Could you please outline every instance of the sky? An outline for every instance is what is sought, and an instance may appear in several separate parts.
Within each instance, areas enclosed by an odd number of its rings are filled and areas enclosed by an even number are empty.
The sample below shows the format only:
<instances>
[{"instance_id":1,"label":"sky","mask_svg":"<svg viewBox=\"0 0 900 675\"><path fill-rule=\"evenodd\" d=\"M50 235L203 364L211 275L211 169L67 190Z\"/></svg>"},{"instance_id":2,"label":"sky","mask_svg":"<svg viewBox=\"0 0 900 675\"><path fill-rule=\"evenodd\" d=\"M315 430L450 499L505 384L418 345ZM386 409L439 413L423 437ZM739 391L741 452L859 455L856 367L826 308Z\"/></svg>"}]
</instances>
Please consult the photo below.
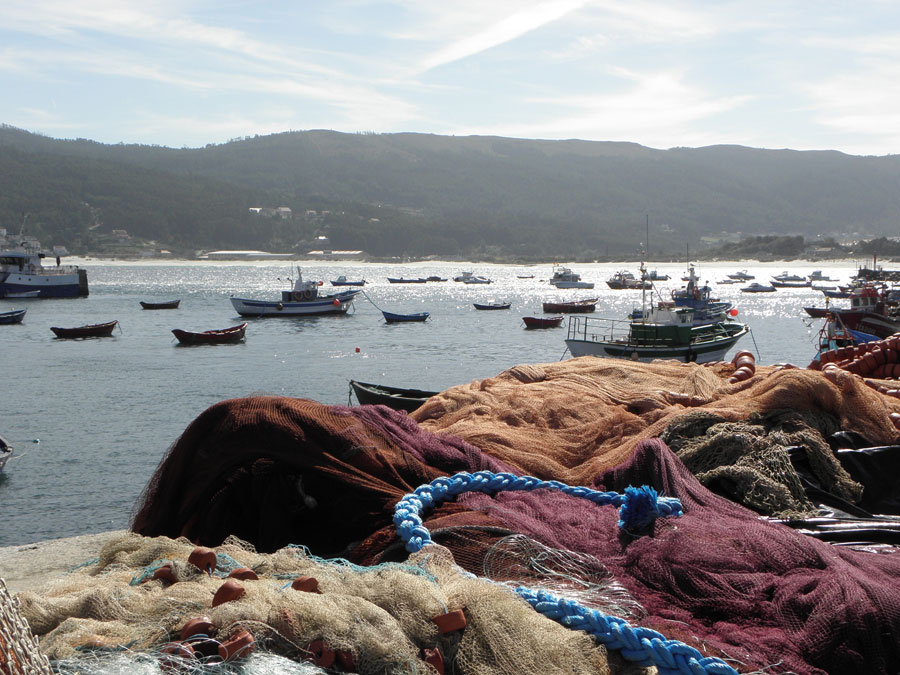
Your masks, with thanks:
<instances>
[{"instance_id":1,"label":"sky","mask_svg":"<svg viewBox=\"0 0 900 675\"><path fill-rule=\"evenodd\" d=\"M195 148L243 137L309 129L381 133L404 132L632 142L659 149L729 144L771 149L836 150L855 155L900 154L900 3L896 0L721 0L142 0L1 0L0 5L0 123L53 137Z\"/></svg>"}]
</instances>

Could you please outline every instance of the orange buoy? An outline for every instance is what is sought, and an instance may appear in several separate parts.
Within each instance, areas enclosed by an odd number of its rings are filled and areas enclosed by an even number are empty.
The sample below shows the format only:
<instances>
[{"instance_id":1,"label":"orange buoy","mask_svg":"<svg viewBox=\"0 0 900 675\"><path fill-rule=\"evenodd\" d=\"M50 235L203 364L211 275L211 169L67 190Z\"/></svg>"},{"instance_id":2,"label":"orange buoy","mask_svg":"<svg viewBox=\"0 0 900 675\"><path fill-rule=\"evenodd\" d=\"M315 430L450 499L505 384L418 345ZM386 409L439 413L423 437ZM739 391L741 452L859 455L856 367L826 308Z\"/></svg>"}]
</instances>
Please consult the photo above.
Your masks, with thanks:
<instances>
[{"instance_id":1,"label":"orange buoy","mask_svg":"<svg viewBox=\"0 0 900 675\"><path fill-rule=\"evenodd\" d=\"M324 640L319 639L312 642L307 646L306 651L310 652L313 657L314 663L320 667L325 668L330 668L334 663L336 659L336 653L326 644Z\"/></svg>"},{"instance_id":2,"label":"orange buoy","mask_svg":"<svg viewBox=\"0 0 900 675\"><path fill-rule=\"evenodd\" d=\"M296 577L290 586L295 590L313 593L321 593L317 579L307 576Z\"/></svg>"},{"instance_id":3,"label":"orange buoy","mask_svg":"<svg viewBox=\"0 0 900 675\"><path fill-rule=\"evenodd\" d=\"M333 301L334 306L339 306L340 304L340 302L336 297Z\"/></svg>"},{"instance_id":4,"label":"orange buoy","mask_svg":"<svg viewBox=\"0 0 900 675\"><path fill-rule=\"evenodd\" d=\"M239 632L224 642L219 645L218 650L219 656L225 661L229 661L248 656L253 650L255 646L255 640L250 632L245 630Z\"/></svg>"},{"instance_id":5,"label":"orange buoy","mask_svg":"<svg viewBox=\"0 0 900 675\"><path fill-rule=\"evenodd\" d=\"M355 350L356 353L360 353L360 348L358 347L356 347Z\"/></svg>"},{"instance_id":6,"label":"orange buoy","mask_svg":"<svg viewBox=\"0 0 900 675\"><path fill-rule=\"evenodd\" d=\"M241 580L258 580L259 577L255 571L246 567L242 567L236 569L229 573L228 577Z\"/></svg>"},{"instance_id":7,"label":"orange buoy","mask_svg":"<svg viewBox=\"0 0 900 675\"><path fill-rule=\"evenodd\" d=\"M423 657L424 661L433 667L440 675L444 675L445 672L442 654L439 648L430 649L426 647L423 651Z\"/></svg>"},{"instance_id":8,"label":"orange buoy","mask_svg":"<svg viewBox=\"0 0 900 675\"><path fill-rule=\"evenodd\" d=\"M188 562L194 565L199 569L211 575L216 567L216 553L211 549L204 547L196 547L191 553L188 558Z\"/></svg>"},{"instance_id":9,"label":"orange buoy","mask_svg":"<svg viewBox=\"0 0 900 675\"><path fill-rule=\"evenodd\" d=\"M152 579L156 580L158 579L167 581L174 583L178 581L175 575L172 563L165 563L154 571Z\"/></svg>"},{"instance_id":10,"label":"orange buoy","mask_svg":"<svg viewBox=\"0 0 900 675\"><path fill-rule=\"evenodd\" d=\"M459 609L445 614L436 616L431 619L438 627L439 631L443 634L455 631L462 630L468 624L463 610Z\"/></svg>"},{"instance_id":11,"label":"orange buoy","mask_svg":"<svg viewBox=\"0 0 900 675\"><path fill-rule=\"evenodd\" d=\"M188 667L187 660L193 660L197 657L192 645L174 642L165 645L160 649L161 655L158 661L160 670L167 673L170 672L176 673L185 671Z\"/></svg>"},{"instance_id":12,"label":"orange buoy","mask_svg":"<svg viewBox=\"0 0 900 675\"><path fill-rule=\"evenodd\" d=\"M212 636L216 630L215 626L207 616L192 618L185 623L180 632L180 639L183 641L195 635L201 635Z\"/></svg>"},{"instance_id":13,"label":"orange buoy","mask_svg":"<svg viewBox=\"0 0 900 675\"><path fill-rule=\"evenodd\" d=\"M221 604L239 599L244 595L246 591L242 585L233 579L227 579L215 593L212 602L212 606L215 607Z\"/></svg>"}]
</instances>

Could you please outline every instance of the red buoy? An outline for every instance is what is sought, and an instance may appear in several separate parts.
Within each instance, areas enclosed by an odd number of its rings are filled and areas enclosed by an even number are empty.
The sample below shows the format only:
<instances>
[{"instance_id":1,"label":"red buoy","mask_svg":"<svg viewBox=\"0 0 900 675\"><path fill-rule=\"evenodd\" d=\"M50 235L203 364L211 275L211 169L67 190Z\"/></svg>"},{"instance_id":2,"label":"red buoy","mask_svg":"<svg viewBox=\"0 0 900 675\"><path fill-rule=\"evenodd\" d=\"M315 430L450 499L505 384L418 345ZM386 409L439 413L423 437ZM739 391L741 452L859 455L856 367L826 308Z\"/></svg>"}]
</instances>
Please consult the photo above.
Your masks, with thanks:
<instances>
[{"instance_id":1,"label":"red buoy","mask_svg":"<svg viewBox=\"0 0 900 675\"><path fill-rule=\"evenodd\" d=\"M319 639L312 642L307 646L306 651L311 653L315 664L323 668L330 668L334 663L336 659L336 652L330 648L324 640Z\"/></svg>"},{"instance_id":2,"label":"red buoy","mask_svg":"<svg viewBox=\"0 0 900 675\"><path fill-rule=\"evenodd\" d=\"M215 631L215 626L207 616L192 618L185 623L180 632L180 639L183 641L195 635L201 635L212 636Z\"/></svg>"},{"instance_id":3,"label":"red buoy","mask_svg":"<svg viewBox=\"0 0 900 675\"><path fill-rule=\"evenodd\" d=\"M241 580L258 580L259 577L255 571L246 567L242 567L236 569L229 573L228 577Z\"/></svg>"},{"instance_id":4,"label":"red buoy","mask_svg":"<svg viewBox=\"0 0 900 675\"><path fill-rule=\"evenodd\" d=\"M219 588L214 595L211 606L215 607L221 604L239 599L244 595L246 591L242 585L233 579L227 579Z\"/></svg>"},{"instance_id":5,"label":"red buoy","mask_svg":"<svg viewBox=\"0 0 900 675\"><path fill-rule=\"evenodd\" d=\"M255 646L255 640L250 632L245 630L238 633L219 645L218 650L219 656L225 661L230 661L248 656L253 650Z\"/></svg>"},{"instance_id":6,"label":"red buoy","mask_svg":"<svg viewBox=\"0 0 900 675\"><path fill-rule=\"evenodd\" d=\"M436 616L431 619L438 627L439 631L443 634L461 630L468 624L463 610L459 609L445 614Z\"/></svg>"},{"instance_id":7,"label":"red buoy","mask_svg":"<svg viewBox=\"0 0 900 675\"><path fill-rule=\"evenodd\" d=\"M204 547L196 547L191 553L188 558L188 562L194 565L199 569L211 575L216 567L216 553L211 549Z\"/></svg>"},{"instance_id":8,"label":"red buoy","mask_svg":"<svg viewBox=\"0 0 900 675\"><path fill-rule=\"evenodd\" d=\"M155 571L152 577L154 579L160 579L174 583L178 581L175 575L173 565L170 563L165 563Z\"/></svg>"},{"instance_id":9,"label":"red buoy","mask_svg":"<svg viewBox=\"0 0 900 675\"><path fill-rule=\"evenodd\" d=\"M292 588L299 591L314 593L321 593L317 579L307 576L303 576L295 578L291 585Z\"/></svg>"}]
</instances>

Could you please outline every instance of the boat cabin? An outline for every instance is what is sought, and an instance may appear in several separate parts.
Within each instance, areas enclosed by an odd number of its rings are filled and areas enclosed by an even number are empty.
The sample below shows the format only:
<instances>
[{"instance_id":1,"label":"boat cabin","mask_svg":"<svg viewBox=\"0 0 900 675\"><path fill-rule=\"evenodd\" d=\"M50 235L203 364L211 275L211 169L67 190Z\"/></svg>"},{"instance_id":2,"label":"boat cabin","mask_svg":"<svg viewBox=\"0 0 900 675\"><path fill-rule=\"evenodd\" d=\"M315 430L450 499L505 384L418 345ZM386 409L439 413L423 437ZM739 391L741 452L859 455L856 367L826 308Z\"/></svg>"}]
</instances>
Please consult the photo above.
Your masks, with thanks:
<instances>
[{"instance_id":1,"label":"boat cabin","mask_svg":"<svg viewBox=\"0 0 900 675\"><path fill-rule=\"evenodd\" d=\"M311 281L304 281L301 270L298 266L297 271L297 277L294 281L292 289L282 291L282 302L299 302L313 300L318 297L318 288L321 282Z\"/></svg>"}]
</instances>

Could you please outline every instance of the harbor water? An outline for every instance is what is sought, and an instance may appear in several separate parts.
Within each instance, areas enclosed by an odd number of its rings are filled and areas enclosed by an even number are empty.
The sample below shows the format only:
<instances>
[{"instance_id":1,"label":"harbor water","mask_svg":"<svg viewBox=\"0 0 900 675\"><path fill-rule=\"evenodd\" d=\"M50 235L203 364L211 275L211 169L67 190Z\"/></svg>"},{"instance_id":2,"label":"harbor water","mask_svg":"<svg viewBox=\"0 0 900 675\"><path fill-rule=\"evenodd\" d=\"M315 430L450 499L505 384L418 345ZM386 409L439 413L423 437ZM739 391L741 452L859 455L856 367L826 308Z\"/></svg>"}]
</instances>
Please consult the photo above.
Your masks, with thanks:
<instances>
[{"instance_id":1,"label":"harbor water","mask_svg":"<svg viewBox=\"0 0 900 675\"><path fill-rule=\"evenodd\" d=\"M350 379L433 391L493 376L516 364L551 362L566 358L565 329L525 330L522 316L542 316L541 301L599 297L595 316L622 319L642 303L642 291L610 290L604 282L620 269L638 272L638 263L571 265L594 289L558 290L550 286L551 265L517 266L431 262L404 264L302 262L304 278L323 280L322 292L332 292L331 278L366 279L366 284L348 315L241 320L228 299L233 296L278 300L296 273L288 262L106 261L72 260L89 271L90 296L82 299L0 300L0 311L28 308L23 324L0 327L0 342L4 379L0 432L16 449L0 478L0 547L128 527L133 506L167 449L204 409L223 399L259 394L304 397L328 404L348 404ZM753 350L759 364L790 362L805 368L815 353L815 337L823 321L808 319L802 307L824 305L824 294L813 288L778 289L775 293L745 294L739 290L748 283L717 285L726 275L745 268L763 284L786 268L802 277L817 269L843 284L856 272L854 261L826 263L706 263L697 265L700 280L711 284L715 298L735 302L739 319L752 329L735 348ZM198 331L225 328L247 320L246 340L241 344L186 347L178 345L170 331L175 328ZM62 340L54 338L50 326L70 327L118 320L119 326L110 338ZM652 265L673 278L656 284L664 299L684 284L685 264ZM426 323L386 324L380 310L398 313L431 312ZM177 310L144 311L138 302L178 299L182 302ZM494 280L490 285L462 284L452 280L465 269ZM448 280L423 284L389 284L388 277L427 277L433 274ZM472 303L511 302L511 310L477 312Z\"/></svg>"}]
</instances>

